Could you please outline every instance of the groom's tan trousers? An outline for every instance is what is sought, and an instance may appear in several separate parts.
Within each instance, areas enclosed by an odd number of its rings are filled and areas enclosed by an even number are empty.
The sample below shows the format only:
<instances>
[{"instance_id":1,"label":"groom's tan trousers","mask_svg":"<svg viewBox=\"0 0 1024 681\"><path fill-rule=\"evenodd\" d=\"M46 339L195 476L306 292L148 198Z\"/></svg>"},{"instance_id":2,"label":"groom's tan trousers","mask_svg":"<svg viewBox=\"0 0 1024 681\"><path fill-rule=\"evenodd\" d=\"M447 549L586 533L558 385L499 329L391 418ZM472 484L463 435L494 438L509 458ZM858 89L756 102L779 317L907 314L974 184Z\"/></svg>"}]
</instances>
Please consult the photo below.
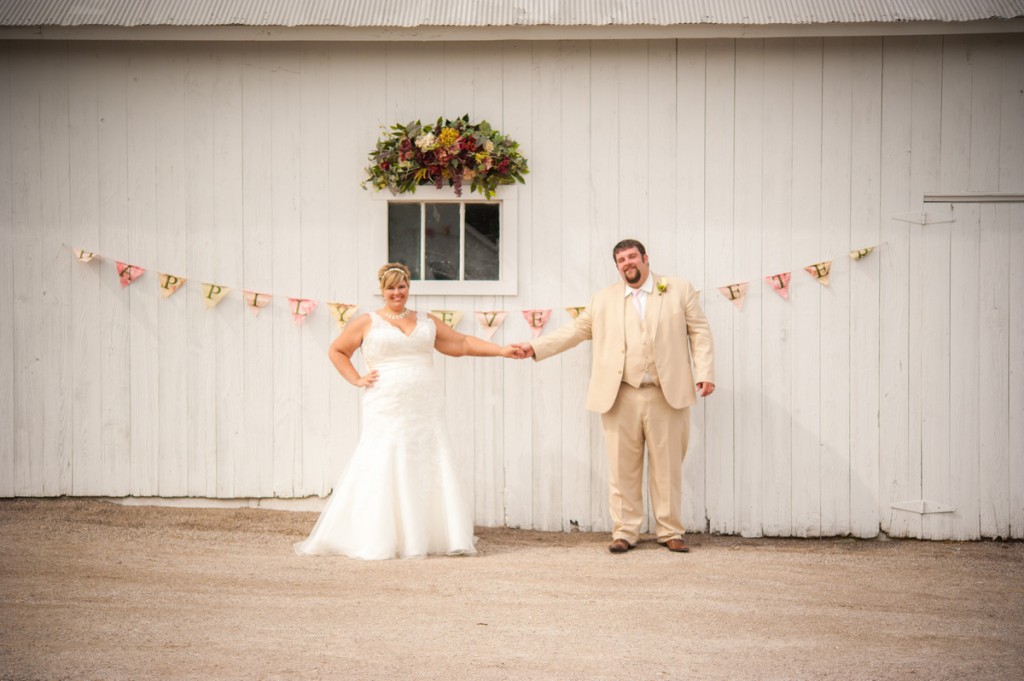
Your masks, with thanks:
<instances>
[{"instance_id":1,"label":"groom's tan trousers","mask_svg":"<svg viewBox=\"0 0 1024 681\"><path fill-rule=\"evenodd\" d=\"M612 408L601 415L609 461L609 506L613 527L612 536L635 544L638 540L644 512L642 491L645 442L648 454L648 473L651 504L656 522L655 532L659 543L681 536L685 531L680 519L682 466L688 444L690 419L689 408L674 409L666 401L660 387L652 385L637 388L623 382Z\"/></svg>"}]
</instances>

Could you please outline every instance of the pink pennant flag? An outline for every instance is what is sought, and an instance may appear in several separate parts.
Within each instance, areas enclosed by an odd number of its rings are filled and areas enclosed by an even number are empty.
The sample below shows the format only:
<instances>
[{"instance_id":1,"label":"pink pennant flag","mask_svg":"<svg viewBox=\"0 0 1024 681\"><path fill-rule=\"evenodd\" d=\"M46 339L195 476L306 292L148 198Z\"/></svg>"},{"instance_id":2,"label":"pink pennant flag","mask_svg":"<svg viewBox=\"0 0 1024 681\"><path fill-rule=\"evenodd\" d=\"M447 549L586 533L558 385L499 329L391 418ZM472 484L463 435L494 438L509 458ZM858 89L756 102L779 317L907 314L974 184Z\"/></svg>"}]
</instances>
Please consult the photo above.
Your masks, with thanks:
<instances>
[{"instance_id":1,"label":"pink pennant flag","mask_svg":"<svg viewBox=\"0 0 1024 681\"><path fill-rule=\"evenodd\" d=\"M565 309L570 315L574 319L578 318L581 312L586 309L586 306L574 306L572 307L566 307Z\"/></svg>"},{"instance_id":2,"label":"pink pennant flag","mask_svg":"<svg viewBox=\"0 0 1024 681\"><path fill-rule=\"evenodd\" d=\"M73 249L77 260L81 262L85 263L89 262L94 259L99 259L98 254L80 249Z\"/></svg>"},{"instance_id":3,"label":"pink pennant flag","mask_svg":"<svg viewBox=\"0 0 1024 681\"><path fill-rule=\"evenodd\" d=\"M163 297L168 297L177 291L185 282L186 278L164 273L158 273L159 280L159 284L161 291Z\"/></svg>"},{"instance_id":4,"label":"pink pennant flag","mask_svg":"<svg viewBox=\"0 0 1024 681\"><path fill-rule=\"evenodd\" d=\"M741 282L719 287L718 290L737 307L737 309L742 310L749 284L749 282Z\"/></svg>"},{"instance_id":5,"label":"pink pennant flag","mask_svg":"<svg viewBox=\"0 0 1024 681\"><path fill-rule=\"evenodd\" d=\"M293 316L293 321L296 326L301 325L306 318L314 311L318 304L316 300L296 298L289 298L290 309Z\"/></svg>"},{"instance_id":6,"label":"pink pennant flag","mask_svg":"<svg viewBox=\"0 0 1024 681\"><path fill-rule=\"evenodd\" d=\"M243 292L243 299L246 306L250 308L254 316L258 316L261 309L270 303L272 296L268 294L245 290Z\"/></svg>"},{"instance_id":7,"label":"pink pennant flag","mask_svg":"<svg viewBox=\"0 0 1024 681\"><path fill-rule=\"evenodd\" d=\"M806 272L817 279L823 286L828 286L832 261L830 260L810 265L804 268Z\"/></svg>"},{"instance_id":8,"label":"pink pennant flag","mask_svg":"<svg viewBox=\"0 0 1024 681\"><path fill-rule=\"evenodd\" d=\"M358 308L357 304L348 304L333 302L328 302L327 305L331 311L330 313L340 331L344 330L345 326L355 314Z\"/></svg>"},{"instance_id":9,"label":"pink pennant flag","mask_svg":"<svg viewBox=\"0 0 1024 681\"><path fill-rule=\"evenodd\" d=\"M208 308L214 308L225 297L231 288L225 286L209 283L202 283L201 286L205 303Z\"/></svg>"},{"instance_id":10,"label":"pink pennant flag","mask_svg":"<svg viewBox=\"0 0 1024 681\"><path fill-rule=\"evenodd\" d=\"M764 279L783 299L788 300L789 298L789 285L791 277L791 272L785 272L764 277Z\"/></svg>"},{"instance_id":11,"label":"pink pennant flag","mask_svg":"<svg viewBox=\"0 0 1024 681\"><path fill-rule=\"evenodd\" d=\"M873 251L878 246L874 246L870 247L862 248L861 249L850 251L850 257L855 260L859 260L865 257Z\"/></svg>"},{"instance_id":12,"label":"pink pennant flag","mask_svg":"<svg viewBox=\"0 0 1024 681\"><path fill-rule=\"evenodd\" d=\"M446 310L431 310L431 313L438 317L443 322L454 330L461 320L463 313L460 311Z\"/></svg>"},{"instance_id":13,"label":"pink pennant flag","mask_svg":"<svg viewBox=\"0 0 1024 681\"><path fill-rule=\"evenodd\" d=\"M495 332L501 325L507 316L507 312L503 311L475 311L476 319L482 330L483 335L486 340L491 340Z\"/></svg>"},{"instance_id":14,"label":"pink pennant flag","mask_svg":"<svg viewBox=\"0 0 1024 681\"><path fill-rule=\"evenodd\" d=\"M143 268L127 264L119 261L115 261L116 267L122 287L127 287L141 276L145 271Z\"/></svg>"},{"instance_id":15,"label":"pink pennant flag","mask_svg":"<svg viewBox=\"0 0 1024 681\"><path fill-rule=\"evenodd\" d=\"M531 329L533 337L539 337L550 316L551 309L534 309L530 310L523 310L522 313Z\"/></svg>"}]
</instances>

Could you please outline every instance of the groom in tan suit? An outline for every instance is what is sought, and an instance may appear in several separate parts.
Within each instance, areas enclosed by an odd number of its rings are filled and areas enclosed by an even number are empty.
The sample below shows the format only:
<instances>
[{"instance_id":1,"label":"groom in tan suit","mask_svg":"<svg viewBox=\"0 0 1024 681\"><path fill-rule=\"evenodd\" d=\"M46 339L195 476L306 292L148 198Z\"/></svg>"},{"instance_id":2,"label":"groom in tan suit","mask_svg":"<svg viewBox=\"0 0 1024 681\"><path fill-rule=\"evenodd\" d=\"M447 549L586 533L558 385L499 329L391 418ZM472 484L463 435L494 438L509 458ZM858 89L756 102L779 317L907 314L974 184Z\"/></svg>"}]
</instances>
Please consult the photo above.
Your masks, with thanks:
<instances>
[{"instance_id":1,"label":"groom in tan suit","mask_svg":"<svg viewBox=\"0 0 1024 681\"><path fill-rule=\"evenodd\" d=\"M714 391L713 345L709 326L692 285L687 280L651 274L645 247L636 240L623 240L613 248L613 259L623 280L598 292L574 321L543 337L518 346L539 361L571 348L588 339L593 341L592 368L585 408L601 414L609 458L609 504L613 527L611 553L624 553L637 544L643 515L642 484L645 443L647 448L650 496L656 523L657 541L671 551L684 552L689 550L682 538L685 530L681 522L681 470L689 439L690 406L696 402L696 395L707 396Z\"/></svg>"}]
</instances>

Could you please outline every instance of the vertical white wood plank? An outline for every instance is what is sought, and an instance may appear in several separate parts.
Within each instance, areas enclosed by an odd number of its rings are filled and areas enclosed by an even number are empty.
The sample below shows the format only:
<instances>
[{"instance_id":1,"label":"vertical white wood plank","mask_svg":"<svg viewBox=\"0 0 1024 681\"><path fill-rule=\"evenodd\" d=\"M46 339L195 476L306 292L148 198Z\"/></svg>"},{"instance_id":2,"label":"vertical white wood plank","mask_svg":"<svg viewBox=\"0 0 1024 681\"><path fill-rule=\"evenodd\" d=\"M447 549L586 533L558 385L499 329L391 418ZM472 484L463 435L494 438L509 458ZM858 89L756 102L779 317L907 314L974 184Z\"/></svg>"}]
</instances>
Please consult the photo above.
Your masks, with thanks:
<instances>
[{"instance_id":1,"label":"vertical white wood plank","mask_svg":"<svg viewBox=\"0 0 1024 681\"><path fill-rule=\"evenodd\" d=\"M317 299L318 307L299 329L302 364L302 494L324 495L335 482L330 472L330 386L334 369L324 358L331 339L325 296L329 289L331 252L323 246L328 243L331 227L329 197L334 188L330 184L330 145L324 142L330 139L331 127L329 56L328 46L318 43L308 43L303 46L301 68L301 92L302 110L299 121L301 132L300 204L301 218L301 297ZM358 165L359 154L347 156L351 164Z\"/></svg>"},{"instance_id":2,"label":"vertical white wood plank","mask_svg":"<svg viewBox=\"0 0 1024 681\"><path fill-rule=\"evenodd\" d=\"M531 250L523 251L532 259L531 296L535 307L552 307L552 326L565 319L561 297L562 227L558 203L562 196L562 134L561 125L537 125L531 132L530 156L532 183L532 213L530 224L543 231L546 238L534 240ZM561 428L562 372L563 357L559 355L539 364L532 383L533 528L544 530L562 530L562 442L554 434ZM562 80L559 43L551 41L535 42L532 49L531 120L562 121L561 92Z\"/></svg>"},{"instance_id":3,"label":"vertical white wood plank","mask_svg":"<svg viewBox=\"0 0 1024 681\"><path fill-rule=\"evenodd\" d=\"M792 335L791 441L792 453L792 535L802 537L821 535L822 475L821 417L823 393L821 365L821 352L823 315L822 288L801 269L822 259L821 213L822 195L822 43L819 38L794 40L793 69L792 139L793 143L792 200L792 270L791 291ZM844 200L838 195L829 195L829 202Z\"/></svg>"},{"instance_id":4,"label":"vertical white wood plank","mask_svg":"<svg viewBox=\"0 0 1024 681\"><path fill-rule=\"evenodd\" d=\"M793 321L792 302L784 300L761 280L751 284L763 297L763 322L762 343L763 371L762 416L763 420L762 485L765 536L787 535L792 527L793 480L792 441ZM763 214L764 224L761 273L766 276L793 269L792 248L794 133L794 49L792 40L766 40L765 45L765 76Z\"/></svg>"},{"instance_id":5,"label":"vertical white wood plank","mask_svg":"<svg viewBox=\"0 0 1024 681\"><path fill-rule=\"evenodd\" d=\"M560 308L587 305L591 296L590 277L592 243L589 205L590 171L593 161L590 145L591 121L589 106L591 94L590 43L573 41L561 43L562 67L560 101L561 168L560 209L561 232L558 304ZM562 454L561 478L564 520L563 529L591 531L596 523L591 514L593 496L605 492L593 488L592 469L605 461L603 444L600 439L594 440L591 422L600 418L584 409L590 373L590 346L587 344L563 355L559 380L562 387L559 428ZM555 309L552 314L566 323L571 319L563 309Z\"/></svg>"},{"instance_id":6,"label":"vertical white wood plank","mask_svg":"<svg viewBox=\"0 0 1024 681\"><path fill-rule=\"evenodd\" d=\"M502 446L504 425L503 420L504 378L505 372L529 372L528 363L509 364L496 362L477 362L474 367L473 386L476 414L474 422L473 494L476 524L488 527L504 525L504 459ZM488 120L496 129L504 130L502 115L502 81L491 76L501 69L502 59L501 52L488 43L475 43L472 50L472 101L470 108L471 120ZM467 305L465 333L481 336L474 314L476 310L500 310L505 304L501 297L473 297ZM492 338L492 342L503 344L514 337L507 332L508 326L502 325ZM501 228L506 238L512 225L504 223ZM515 321L507 316L506 323Z\"/></svg>"},{"instance_id":7,"label":"vertical white wood plank","mask_svg":"<svg viewBox=\"0 0 1024 681\"><path fill-rule=\"evenodd\" d=\"M822 147L820 195L821 221L819 259L834 261L829 287L819 287L820 303L820 416L821 488L820 535L825 536L850 534L851 456L851 434L850 430L851 396L850 259L845 255L850 249L851 193L853 141L854 44L852 38L827 39L823 45L822 106Z\"/></svg>"},{"instance_id":8,"label":"vertical white wood plank","mask_svg":"<svg viewBox=\"0 0 1024 681\"><path fill-rule=\"evenodd\" d=\"M8 42L0 45L0 373L3 377L0 381L0 497L10 497L15 495L15 355L14 312L15 308L14 291L15 261L13 207L13 186L14 176L12 162L14 147L12 132L12 76L12 44Z\"/></svg>"},{"instance_id":9,"label":"vertical white wood plank","mask_svg":"<svg viewBox=\"0 0 1024 681\"><path fill-rule=\"evenodd\" d=\"M105 256L96 322L101 332L100 344L102 355L100 362L102 435L101 442L102 464L98 471L97 487L107 496L130 495L130 349L129 344L130 294L121 288L113 260L121 260L132 265L133 256L130 246L127 206L126 81L129 46L119 44L108 44L98 47L97 71L99 75L96 120L99 153L96 171L98 177L100 242L97 249ZM132 286L152 284L151 280L136 281Z\"/></svg>"},{"instance_id":10,"label":"vertical white wood plank","mask_svg":"<svg viewBox=\"0 0 1024 681\"><path fill-rule=\"evenodd\" d=\"M876 250L872 257L854 262L837 247L835 259L850 268L848 278L850 309L849 325L850 379L849 406L850 477L850 532L857 537L876 537L880 528L880 378L881 374L880 321L880 266L883 250ZM850 242L847 251L878 245L880 240L882 105L883 40L879 38L856 38L854 42L852 73Z\"/></svg>"},{"instance_id":11,"label":"vertical white wood plank","mask_svg":"<svg viewBox=\"0 0 1024 681\"><path fill-rule=\"evenodd\" d=\"M101 339L104 334L100 324L101 279L110 275L110 260L96 260L86 264L76 263L72 270L72 315L70 320L75 360L73 367L73 429L74 451L72 471L72 494L88 496L107 493L102 476L102 408L103 380L100 368L102 352ZM70 138L69 161L71 217L71 247L98 252L100 243L98 162L99 158L98 115L99 82L101 77L96 43L76 42L69 47L69 119Z\"/></svg>"},{"instance_id":12,"label":"vertical white wood plank","mask_svg":"<svg viewBox=\"0 0 1024 681\"><path fill-rule=\"evenodd\" d=\"M977 510L980 537L1010 537L1010 470L1009 427L1012 422L1009 400L1012 393L1009 361L1012 356L1009 344L1011 297L1018 297L1011 289L1011 270L1024 267L1024 261L1011 262L1011 230L1022 225L1011 225L1012 206L1008 204L984 204L980 206L979 302L979 323L976 329L978 341L978 384L975 397L979 402L974 408L979 416L977 445L963 450L962 455L976 449L978 455L976 488L980 494Z\"/></svg>"},{"instance_id":13,"label":"vertical white wood plank","mask_svg":"<svg viewBox=\"0 0 1024 681\"><path fill-rule=\"evenodd\" d=\"M968 100L970 115L970 130L967 136L970 150L968 190L972 191L989 192L998 190L1000 175L1000 162L1002 71L1005 36L971 36L968 45L970 55L971 87L969 93L964 93L963 98Z\"/></svg>"},{"instance_id":14,"label":"vertical white wood plank","mask_svg":"<svg viewBox=\"0 0 1024 681\"><path fill-rule=\"evenodd\" d=\"M972 113L971 72L968 36L945 36L942 45L941 120L941 147L942 161L939 180L941 191L954 192L964 192L968 190L971 165L971 117Z\"/></svg>"},{"instance_id":15,"label":"vertical white wood plank","mask_svg":"<svg viewBox=\"0 0 1024 681\"><path fill-rule=\"evenodd\" d=\"M511 42L501 45L503 66L502 113L503 130L519 141L521 151L531 162L530 182L519 188L517 210L520 222L518 226L519 280L518 294L505 299L509 315L506 324L505 336L525 340L531 336L520 311L542 305L549 297L538 292L533 285L534 267L530 256L533 252L533 209L532 188L537 186L536 156L532 139L532 43ZM517 365L505 371L504 409L502 417L505 424L503 448L505 455L505 524L514 528L533 527L533 458L532 454L533 408L533 384L555 359L544 363L530 362L528 366Z\"/></svg>"},{"instance_id":16,"label":"vertical white wood plank","mask_svg":"<svg viewBox=\"0 0 1024 681\"><path fill-rule=\"evenodd\" d=\"M910 285L909 281L910 251L909 227L891 216L910 211L911 88L913 40L908 38L885 38L882 47L880 230L881 243L877 253L880 263L879 331L880 361L879 465L880 477L879 511L882 530L895 536L910 535L911 514L890 508L893 503L920 497L919 476L915 482L910 473L910 396L909 361Z\"/></svg>"},{"instance_id":17,"label":"vertical white wood plank","mask_svg":"<svg viewBox=\"0 0 1024 681\"><path fill-rule=\"evenodd\" d=\"M38 329L39 341L33 351L43 358L43 424L41 458L42 462L42 495L51 496L70 493L72 470L72 403L70 397L72 356L67 322L70 302L70 260L67 244L70 238L68 158L69 154L68 109L68 47L66 43L45 45L39 59L42 71L40 85L40 189L42 193L40 231L36 235L40 266L43 272L40 291L43 315Z\"/></svg>"},{"instance_id":18,"label":"vertical white wood plank","mask_svg":"<svg viewBox=\"0 0 1024 681\"><path fill-rule=\"evenodd\" d=\"M733 255L735 248L734 224L735 118L735 40L714 40L706 44L706 123L705 232L704 249L705 269L704 288L732 282L734 272ZM734 338L734 307L715 304L707 306L706 312L715 342L716 386L723 389L705 403L706 455L706 508L711 532L732 534L736 528L735 510L734 405L730 397L735 381L733 376Z\"/></svg>"},{"instance_id":19,"label":"vertical white wood plank","mask_svg":"<svg viewBox=\"0 0 1024 681\"><path fill-rule=\"evenodd\" d=\"M979 392L980 358L979 340L984 332L980 326L981 314L979 307L980 257L981 230L992 226L993 219L982 219L983 215L994 217L994 208L980 204L962 204L956 207L956 221L950 231L949 288L950 327L949 332L949 409L947 417L949 425L949 503L956 509L951 518L950 539L979 539L980 499L979 407L983 397Z\"/></svg>"},{"instance_id":20,"label":"vertical white wood plank","mask_svg":"<svg viewBox=\"0 0 1024 681\"><path fill-rule=\"evenodd\" d=\"M141 43L130 51L126 76L126 108L127 183L129 246L133 263L148 268L147 276L126 291L131 302L129 328L131 412L130 491L133 496L154 496L158 490L158 464L160 425L158 413L159 371L158 353L160 345L158 271L163 269L163 258L158 248L156 229L158 212L156 167L158 154L158 141L163 136L158 117L166 91L159 89L166 84L152 80L153 70L161 58L153 44Z\"/></svg>"},{"instance_id":21,"label":"vertical white wood plank","mask_svg":"<svg viewBox=\"0 0 1024 681\"><path fill-rule=\"evenodd\" d=\"M911 479L917 478L916 470L920 470L921 498L941 502L950 498L949 457L949 333L950 329L949 282L950 228L948 224L911 225L911 307L910 348L921 348L920 352L911 352L910 392L911 398ZM942 37L925 37L916 40L911 87L912 106L910 201L912 208L921 208L922 194L941 181L942 150L941 146L942 64ZM950 529L949 514L927 514L921 520L921 536L927 538L948 538Z\"/></svg>"},{"instance_id":22,"label":"vertical white wood plank","mask_svg":"<svg viewBox=\"0 0 1024 681\"><path fill-rule=\"evenodd\" d=\"M716 284L705 276L705 199L706 131L705 112L706 90L706 42L697 40L676 40L677 57L676 112L676 144L674 161L676 165L676 261L670 272L689 280L697 287L705 290L702 300L706 313L713 305ZM708 530L706 496L706 453L709 440L718 438L723 434L707 432L705 401L701 399L691 410L691 436L683 468L683 508L681 519L688 531L703 532ZM733 389L718 378L718 392L712 400L729 400L728 393L723 388ZM712 334L716 344L721 337L721 330L712 326ZM719 367L725 357L718 353Z\"/></svg>"},{"instance_id":23,"label":"vertical white wood plank","mask_svg":"<svg viewBox=\"0 0 1024 681\"><path fill-rule=\"evenodd\" d=\"M762 381L761 330L762 298L758 293L761 287L762 213L764 200L762 189L763 166L764 54L764 40L745 40L736 42L736 75L735 252L733 268L727 281L721 279L719 286L749 280L749 297L741 311L718 293L716 282L708 282L705 300L708 307L721 308L734 319L734 382L730 389L734 406L736 531L746 537L761 536L762 532ZM722 399L730 394L723 391L712 399ZM709 433L709 437L719 437L718 433ZM713 329L717 341L719 333Z\"/></svg>"}]
</instances>

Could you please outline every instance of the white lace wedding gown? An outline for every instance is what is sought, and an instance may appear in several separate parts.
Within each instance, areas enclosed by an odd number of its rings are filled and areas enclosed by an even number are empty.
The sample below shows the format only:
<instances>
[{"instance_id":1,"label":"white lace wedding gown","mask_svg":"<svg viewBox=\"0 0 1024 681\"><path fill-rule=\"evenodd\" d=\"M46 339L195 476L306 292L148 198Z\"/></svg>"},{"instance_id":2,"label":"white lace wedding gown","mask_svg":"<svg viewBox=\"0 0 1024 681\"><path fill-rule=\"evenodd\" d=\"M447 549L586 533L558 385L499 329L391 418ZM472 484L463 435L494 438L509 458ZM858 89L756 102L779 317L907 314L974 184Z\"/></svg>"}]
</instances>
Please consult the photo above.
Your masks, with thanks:
<instances>
[{"instance_id":1,"label":"white lace wedding gown","mask_svg":"<svg viewBox=\"0 0 1024 681\"><path fill-rule=\"evenodd\" d=\"M433 362L436 327L424 313L418 313L415 327L408 336L376 314L371 312L371 328L363 339L362 349L367 366L380 372L376 383L362 392L363 418L361 435L355 450L309 537L294 546L299 555L343 555L364 559L387 559L397 557L418 557L430 554L475 554L472 518L464 504L457 478Z\"/></svg>"}]
</instances>

